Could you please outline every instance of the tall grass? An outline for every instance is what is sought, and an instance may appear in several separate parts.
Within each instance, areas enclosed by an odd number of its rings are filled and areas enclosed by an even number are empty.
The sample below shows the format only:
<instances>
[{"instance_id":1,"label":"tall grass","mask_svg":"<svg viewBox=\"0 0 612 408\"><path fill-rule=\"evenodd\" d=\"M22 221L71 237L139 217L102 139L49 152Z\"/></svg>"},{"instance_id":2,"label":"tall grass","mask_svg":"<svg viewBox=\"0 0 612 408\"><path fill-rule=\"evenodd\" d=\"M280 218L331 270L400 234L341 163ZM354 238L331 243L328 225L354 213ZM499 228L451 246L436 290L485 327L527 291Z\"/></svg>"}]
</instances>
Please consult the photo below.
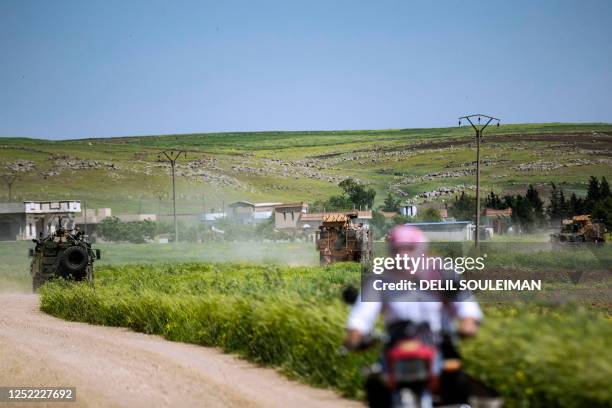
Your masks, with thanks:
<instances>
[{"instance_id":1,"label":"tall grass","mask_svg":"<svg viewBox=\"0 0 612 408\"><path fill-rule=\"evenodd\" d=\"M340 264L325 268L313 267L289 267L276 265L189 263L176 265L148 266L108 266L100 270L96 286L56 282L43 286L40 306L44 311L68 319L99 324L129 327L137 331L160 334L169 339L223 348L260 364L276 367L287 375L318 386L331 387L350 397L362 398L360 368L376 359L376 351L342 357L337 351L342 339L347 307L337 299L343 285L358 283L359 270L356 265ZM574 407L579 406L610 406L612 399L608 385L612 374L612 326L605 316L596 312L568 306L558 309L517 304L485 307L487 318L478 337L462 344L467 366L471 374L498 389L506 398L508 406Z\"/></svg>"}]
</instances>

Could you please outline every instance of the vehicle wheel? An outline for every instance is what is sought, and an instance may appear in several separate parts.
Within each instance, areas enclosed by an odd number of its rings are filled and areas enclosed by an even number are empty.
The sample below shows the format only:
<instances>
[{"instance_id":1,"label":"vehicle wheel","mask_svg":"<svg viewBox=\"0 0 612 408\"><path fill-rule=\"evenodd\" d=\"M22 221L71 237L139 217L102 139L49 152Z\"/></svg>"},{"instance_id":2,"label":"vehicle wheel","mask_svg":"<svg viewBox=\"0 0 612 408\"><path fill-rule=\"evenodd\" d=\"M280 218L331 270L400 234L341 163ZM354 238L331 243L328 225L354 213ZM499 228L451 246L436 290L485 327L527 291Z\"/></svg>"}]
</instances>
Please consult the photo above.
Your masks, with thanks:
<instances>
[{"instance_id":1,"label":"vehicle wheel","mask_svg":"<svg viewBox=\"0 0 612 408\"><path fill-rule=\"evenodd\" d=\"M85 248L78 246L73 246L66 249L61 256L60 261L60 265L65 272L69 275L71 275L78 280L83 279L86 275L86 269L88 262L88 254Z\"/></svg>"}]
</instances>

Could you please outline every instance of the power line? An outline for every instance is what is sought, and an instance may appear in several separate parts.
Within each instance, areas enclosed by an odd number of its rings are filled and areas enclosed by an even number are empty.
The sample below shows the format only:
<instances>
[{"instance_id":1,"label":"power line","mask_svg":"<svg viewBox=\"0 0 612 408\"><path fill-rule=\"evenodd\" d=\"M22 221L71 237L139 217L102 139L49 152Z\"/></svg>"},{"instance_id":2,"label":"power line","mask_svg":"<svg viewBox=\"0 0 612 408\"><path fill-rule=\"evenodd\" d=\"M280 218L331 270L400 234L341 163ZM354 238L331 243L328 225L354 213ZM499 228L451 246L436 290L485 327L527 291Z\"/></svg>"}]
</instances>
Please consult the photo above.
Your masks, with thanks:
<instances>
[{"instance_id":1,"label":"power line","mask_svg":"<svg viewBox=\"0 0 612 408\"><path fill-rule=\"evenodd\" d=\"M166 160L170 163L172 171L172 182L173 204L173 213L175 236L175 243L178 243L178 227L176 213L176 197L175 174L175 168L177 160L178 160L182 154L184 159L186 156L186 152L181 150L168 150L158 153L158 159L163 159L161 155L165 156Z\"/></svg>"},{"instance_id":2,"label":"power line","mask_svg":"<svg viewBox=\"0 0 612 408\"><path fill-rule=\"evenodd\" d=\"M157 215L159 219L158 221L161 221L161 205L162 201L166 196L167 198L167 193L164 191L158 190L154 192L154 196L158 199L158 206Z\"/></svg>"},{"instance_id":3,"label":"power line","mask_svg":"<svg viewBox=\"0 0 612 408\"><path fill-rule=\"evenodd\" d=\"M7 184L8 190L8 203L12 202L12 187L15 182L18 178L17 174L11 173L7 173L9 174L5 174L2 176Z\"/></svg>"},{"instance_id":4,"label":"power line","mask_svg":"<svg viewBox=\"0 0 612 408\"><path fill-rule=\"evenodd\" d=\"M477 148L476 171L476 219L475 242L475 247L479 248L480 222L480 145L484 129L493 121L497 121L497 127L499 127L500 120L491 116L480 114L474 114L465 116L459 118L459 127L461 127L462 121L463 119L467 120L475 131ZM482 117L486 120L487 123L481 124ZM475 124L472 120L473 118L477 118L477 123Z\"/></svg>"}]
</instances>

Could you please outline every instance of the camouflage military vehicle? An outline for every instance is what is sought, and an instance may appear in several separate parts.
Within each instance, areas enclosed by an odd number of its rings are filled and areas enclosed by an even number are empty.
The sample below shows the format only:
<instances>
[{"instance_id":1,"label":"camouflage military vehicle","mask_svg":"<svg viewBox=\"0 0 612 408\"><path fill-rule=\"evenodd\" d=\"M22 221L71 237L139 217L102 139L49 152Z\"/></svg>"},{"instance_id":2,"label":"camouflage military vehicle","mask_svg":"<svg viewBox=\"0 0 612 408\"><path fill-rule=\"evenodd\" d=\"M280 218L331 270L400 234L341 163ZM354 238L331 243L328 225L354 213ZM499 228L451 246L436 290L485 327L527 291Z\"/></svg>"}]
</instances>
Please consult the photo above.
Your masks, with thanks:
<instances>
[{"instance_id":1,"label":"camouflage military vehicle","mask_svg":"<svg viewBox=\"0 0 612 408\"><path fill-rule=\"evenodd\" d=\"M336 262L355 262L368 263L372 258L372 233L368 226L354 222L357 218L357 212L348 212L346 213L332 213L324 216L322 224L319 229L316 241L316 247L320 255L320 264L324 266Z\"/></svg>"},{"instance_id":2,"label":"camouflage military vehicle","mask_svg":"<svg viewBox=\"0 0 612 408\"><path fill-rule=\"evenodd\" d=\"M49 279L60 277L66 279L93 281L94 273L93 264L95 259L100 259L100 249L92 250L91 245L80 231L72 231L63 228L60 220L58 228L55 232L45 237L32 240L37 245L29 251L32 258L31 265L32 285L34 292Z\"/></svg>"},{"instance_id":3,"label":"camouflage military vehicle","mask_svg":"<svg viewBox=\"0 0 612 408\"><path fill-rule=\"evenodd\" d=\"M593 221L590 215L578 215L570 219L562 220L560 232L551 235L551 242L554 248L559 248L565 245L573 245L587 243L596 243L600 244L605 242L605 237L606 229L604 223Z\"/></svg>"}]
</instances>

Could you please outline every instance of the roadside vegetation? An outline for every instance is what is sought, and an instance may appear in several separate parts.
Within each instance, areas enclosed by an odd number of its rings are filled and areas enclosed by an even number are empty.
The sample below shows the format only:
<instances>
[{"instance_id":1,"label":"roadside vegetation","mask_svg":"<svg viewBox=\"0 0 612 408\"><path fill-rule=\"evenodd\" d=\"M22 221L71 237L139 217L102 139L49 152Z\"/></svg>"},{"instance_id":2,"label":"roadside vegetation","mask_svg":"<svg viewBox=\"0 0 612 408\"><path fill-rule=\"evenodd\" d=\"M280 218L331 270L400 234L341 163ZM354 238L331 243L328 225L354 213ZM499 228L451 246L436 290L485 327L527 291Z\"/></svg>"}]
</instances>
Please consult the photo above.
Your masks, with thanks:
<instances>
[{"instance_id":1,"label":"roadside vegetation","mask_svg":"<svg viewBox=\"0 0 612 408\"><path fill-rule=\"evenodd\" d=\"M219 347L260 364L276 367L288 376L319 386L335 388L348 397L362 398L360 368L376 359L377 351L345 356L338 354L348 308L338 300L341 289L348 284L358 285L359 267L354 264L338 264L328 267L288 267L277 264L227 263L185 263L160 265L105 266L99 270L95 286L56 281L44 286L41 292L42 310L58 317L97 324L128 327L141 332L159 334L171 340ZM608 407L612 401L608 384L612 374L612 350L609 346L612 330L609 316L597 309L575 304L556 305L514 303L498 304L484 303L486 318L479 337L463 342L462 346L468 370L472 375L499 390L510 407L532 406L537 407Z\"/></svg>"}]
</instances>

